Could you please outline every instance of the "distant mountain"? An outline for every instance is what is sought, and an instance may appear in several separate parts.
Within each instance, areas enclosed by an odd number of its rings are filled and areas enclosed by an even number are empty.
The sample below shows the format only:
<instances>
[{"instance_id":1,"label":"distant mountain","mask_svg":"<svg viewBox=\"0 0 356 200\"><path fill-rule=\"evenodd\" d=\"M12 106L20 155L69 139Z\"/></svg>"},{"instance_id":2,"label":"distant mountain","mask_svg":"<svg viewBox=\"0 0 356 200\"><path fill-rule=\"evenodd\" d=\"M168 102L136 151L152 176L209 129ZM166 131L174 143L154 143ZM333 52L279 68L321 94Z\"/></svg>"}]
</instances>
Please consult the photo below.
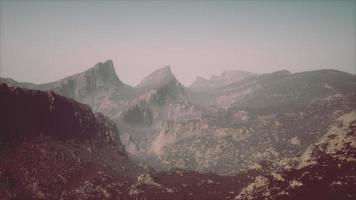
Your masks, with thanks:
<instances>
[{"instance_id":1,"label":"distant mountain","mask_svg":"<svg viewBox=\"0 0 356 200\"><path fill-rule=\"evenodd\" d=\"M115 119L113 116L117 115L124 107L128 106L128 102L136 95L134 87L129 86L121 81L116 74L115 69L111 60L107 60L106 62L97 64L91 68L85 71L62 79L54 82L43 84L33 84L16 82L10 79L0 79L0 82L6 83L11 86L24 87L24 88L41 90L46 91L50 90L66 97L72 98L80 102L88 105L95 110L103 113Z\"/></svg>"},{"instance_id":2,"label":"distant mountain","mask_svg":"<svg viewBox=\"0 0 356 200\"><path fill-rule=\"evenodd\" d=\"M157 93L157 97L156 97L159 102L157 103L162 103L167 100L174 101L182 101L186 98L185 93L186 93L185 88L176 78L172 73L170 67L171 66L167 66L156 70L150 74L140 82L137 86L137 88L141 90L144 93L148 91L155 90Z\"/></svg>"},{"instance_id":3,"label":"distant mountain","mask_svg":"<svg viewBox=\"0 0 356 200\"><path fill-rule=\"evenodd\" d=\"M39 88L45 90L57 90L69 96L80 98L85 98L86 94L91 94L89 93L97 92L101 89L108 89L113 87L117 87L119 88L125 86L117 76L114 68L112 60L108 60L103 63L98 63L91 68L81 73L76 74L54 82L40 85Z\"/></svg>"},{"instance_id":4,"label":"distant mountain","mask_svg":"<svg viewBox=\"0 0 356 200\"><path fill-rule=\"evenodd\" d=\"M293 74L286 70L282 70L273 73L263 74L258 77L254 77L245 79L217 89L204 94L195 95L195 103L199 103L203 105L212 105L223 108L236 107L237 105L241 109L251 109L254 107L260 111L263 109L269 109L273 111L277 108L272 108L273 104L280 109L288 107L286 104L289 102L293 104L289 108L291 109L298 104L302 104L311 99L329 95L332 93L345 92L351 92L355 89L356 75L355 75L335 70L322 70L297 73Z\"/></svg>"},{"instance_id":5,"label":"distant mountain","mask_svg":"<svg viewBox=\"0 0 356 200\"><path fill-rule=\"evenodd\" d=\"M244 109L259 112L274 112L283 111L281 112L292 111L304 107L310 102L325 98L334 98L340 95L354 93L356 86L356 76L351 74L335 70L319 70L317 71L304 72L292 74L287 71L281 71L269 74L261 75L256 81L256 85L253 89L249 89L250 92L242 99L233 103L232 107L237 107L240 109Z\"/></svg>"},{"instance_id":6,"label":"distant mountain","mask_svg":"<svg viewBox=\"0 0 356 200\"><path fill-rule=\"evenodd\" d=\"M73 98L78 101L90 105L94 110L102 112L110 116L111 114L116 112L127 105L127 101L133 97L135 93L134 89L132 87L125 84L120 80L116 74L112 61L110 60L103 63L99 63L84 72L74 75L68 77L58 81L46 84L39 85L36 89L45 90L51 90L67 97Z\"/></svg>"},{"instance_id":7,"label":"distant mountain","mask_svg":"<svg viewBox=\"0 0 356 200\"><path fill-rule=\"evenodd\" d=\"M210 101L212 105L222 106L215 100L225 98L231 100L226 110L219 110L205 114L198 118L185 120L180 122L175 120L169 121L168 126L152 141L152 148L162 163L168 167L176 167L200 171L212 171L219 174L233 174L243 170L259 168L263 162L276 162L287 157L295 156L303 152L307 146L317 141L335 118L356 108L356 82L355 75L333 70L323 70L293 74L284 71L263 75L259 77L241 81L219 89L214 93L210 93L211 97Z\"/></svg>"},{"instance_id":8,"label":"distant mountain","mask_svg":"<svg viewBox=\"0 0 356 200\"><path fill-rule=\"evenodd\" d=\"M123 132L122 140L124 141L125 146L129 147L129 152L140 159L148 157L152 158L151 142L161 131L167 120L181 121L182 120L198 118L204 113L211 111L210 109L202 106L196 105L190 102L190 91L185 88L176 78L172 73L170 67L166 66L153 72L141 81L136 88L139 94L131 100L129 106L124 109L120 114L121 120L117 121Z\"/></svg>"},{"instance_id":9,"label":"distant mountain","mask_svg":"<svg viewBox=\"0 0 356 200\"><path fill-rule=\"evenodd\" d=\"M220 76L212 75L210 79L206 79L199 77L191 84L189 88L196 91L208 91L216 89L220 87L226 86L233 83L249 78L255 77L259 76L257 74L249 72L241 71L235 70L237 71L224 71Z\"/></svg>"},{"instance_id":10,"label":"distant mountain","mask_svg":"<svg viewBox=\"0 0 356 200\"><path fill-rule=\"evenodd\" d=\"M163 85L165 85L172 81L176 81L176 79L174 76L171 71L170 66L165 66L165 67L158 69L153 72L143 79L137 86L139 88L157 88Z\"/></svg>"},{"instance_id":11,"label":"distant mountain","mask_svg":"<svg viewBox=\"0 0 356 200\"><path fill-rule=\"evenodd\" d=\"M189 96L187 92L185 87L180 83L172 73L170 67L166 66L153 72L141 81L136 88L139 94L130 102L130 106L125 109L121 114L123 120L129 123L138 124L143 124L150 125L159 123L164 120L170 117L169 115L175 107L185 105L189 106ZM175 113L178 115L178 112Z\"/></svg>"}]
</instances>

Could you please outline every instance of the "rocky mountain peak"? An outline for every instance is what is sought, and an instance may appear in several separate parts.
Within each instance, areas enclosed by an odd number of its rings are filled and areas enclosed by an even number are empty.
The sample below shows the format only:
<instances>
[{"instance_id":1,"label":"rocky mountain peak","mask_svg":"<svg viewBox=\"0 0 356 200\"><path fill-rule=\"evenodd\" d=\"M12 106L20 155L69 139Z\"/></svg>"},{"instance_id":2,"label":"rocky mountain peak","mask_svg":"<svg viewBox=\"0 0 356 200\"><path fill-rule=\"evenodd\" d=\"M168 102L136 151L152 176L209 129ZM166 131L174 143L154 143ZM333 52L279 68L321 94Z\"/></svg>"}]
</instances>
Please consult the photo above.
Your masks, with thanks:
<instances>
[{"instance_id":1,"label":"rocky mountain peak","mask_svg":"<svg viewBox=\"0 0 356 200\"><path fill-rule=\"evenodd\" d=\"M101 78L105 80L111 80L120 81L115 71L115 68L112 60L108 60L103 63L101 62L98 63L93 67L89 69L85 72L86 75L93 76L97 78Z\"/></svg>"},{"instance_id":2,"label":"rocky mountain peak","mask_svg":"<svg viewBox=\"0 0 356 200\"><path fill-rule=\"evenodd\" d=\"M160 71L161 71L165 73L169 73L172 74L171 69L172 68L168 65L166 65L166 66L159 69L157 70Z\"/></svg>"},{"instance_id":3,"label":"rocky mountain peak","mask_svg":"<svg viewBox=\"0 0 356 200\"><path fill-rule=\"evenodd\" d=\"M165 67L158 69L153 72L141 81L137 86L139 88L156 88L167 84L171 82L172 81L177 81L174 75L172 74L170 66L165 66Z\"/></svg>"}]
</instances>

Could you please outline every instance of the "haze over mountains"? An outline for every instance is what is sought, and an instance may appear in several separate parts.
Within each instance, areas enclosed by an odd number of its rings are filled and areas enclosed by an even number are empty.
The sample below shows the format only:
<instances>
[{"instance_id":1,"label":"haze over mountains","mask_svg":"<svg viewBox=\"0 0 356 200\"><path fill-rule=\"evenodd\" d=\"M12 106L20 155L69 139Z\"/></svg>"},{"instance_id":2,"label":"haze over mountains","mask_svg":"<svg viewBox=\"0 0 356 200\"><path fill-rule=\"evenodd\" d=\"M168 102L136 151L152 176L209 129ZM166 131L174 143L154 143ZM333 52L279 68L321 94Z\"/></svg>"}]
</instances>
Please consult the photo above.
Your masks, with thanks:
<instances>
[{"instance_id":1,"label":"haze over mountains","mask_svg":"<svg viewBox=\"0 0 356 200\"><path fill-rule=\"evenodd\" d=\"M225 86L230 84L247 78L254 77L258 76L259 75L253 73L242 71L224 71L220 76L214 75L213 74L209 80L205 79L201 77L197 77L195 81L190 85L190 88L195 90L198 91L206 91L219 88L220 87Z\"/></svg>"},{"instance_id":2,"label":"haze over mountains","mask_svg":"<svg viewBox=\"0 0 356 200\"><path fill-rule=\"evenodd\" d=\"M7 84L1 86L2 105L6 114L1 121L6 123L2 127L2 155L7 155L6 159L21 163L25 169L36 159L46 159L38 155L65 151L75 152L73 158L65 156L58 161L64 165L75 162L76 170L83 170L83 162L95 166L88 174L98 173L99 175L81 175L82 179L63 195L63 190L52 193L54 189L46 188L39 183L48 181L38 177L53 172L46 168L39 168L40 172L31 172L26 183L32 184L31 189L26 186L3 186L1 192L10 199L18 193L28 195L32 198L53 198L60 194L63 199L94 193L84 198L101 198L114 199L118 197L160 199L170 198L215 199L221 197L229 199L298 199L302 193L305 198L316 197L314 191L330 190L338 197L351 199L356 197L352 187L356 186L355 172L356 148L355 142L356 75L334 70L323 70L295 73L284 70L266 74L257 74L240 71L227 71L207 79L198 78L191 86L187 87L180 83L167 66L152 72L135 87L123 83L115 72L112 60L108 60L80 73L46 84L21 83L8 78L1 78L0 82ZM31 153L29 161L13 158L8 155L22 155L32 145L39 145L41 154ZM22 180L12 174L24 173L7 169L17 165L1 162L1 178L6 171L14 182ZM113 190L97 188L90 192L88 188L105 185L104 176L109 177ZM76 139L75 134L84 134L84 139L91 138L88 142ZM74 175L68 172L61 173L65 180ZM307 189L315 184L319 184L313 192ZM105 115L108 119L99 114L93 114L90 108ZM204 196L201 191L211 191L210 195ZM40 116L49 121L35 121ZM66 115L75 117L63 121ZM37 110L43 110L42 114L35 114ZM46 165L52 165L49 161L43 160ZM64 124L54 124L58 119ZM85 176L88 176L89 182L85 182ZM104 190L103 196L97 196ZM77 190L84 190L78 195Z\"/></svg>"}]
</instances>

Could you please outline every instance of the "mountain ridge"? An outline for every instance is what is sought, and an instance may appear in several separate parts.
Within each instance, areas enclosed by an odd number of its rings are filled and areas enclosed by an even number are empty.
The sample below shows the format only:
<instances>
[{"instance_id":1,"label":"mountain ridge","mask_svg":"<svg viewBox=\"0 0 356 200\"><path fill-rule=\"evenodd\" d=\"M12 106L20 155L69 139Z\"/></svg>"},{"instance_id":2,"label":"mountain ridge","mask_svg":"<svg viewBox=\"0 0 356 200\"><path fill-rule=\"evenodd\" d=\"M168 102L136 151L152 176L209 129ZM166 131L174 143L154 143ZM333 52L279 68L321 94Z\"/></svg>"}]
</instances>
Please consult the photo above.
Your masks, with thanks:
<instances>
[{"instance_id":1,"label":"mountain ridge","mask_svg":"<svg viewBox=\"0 0 356 200\"><path fill-rule=\"evenodd\" d=\"M5 146L0 142L0 150L4 146L0 168L0 184L0 196L5 193L8 197L21 190L11 189L11 180L24 183L29 187L24 189L27 199L38 199L46 195L60 196L64 199L86 198L107 199L144 199L215 199L223 197L229 199L264 199L297 199L299 187L307 195L313 195L312 191L302 185L311 183L305 177L311 177L313 183L323 183L322 188L330 188L340 194L339 183L355 185L350 178L338 178L333 182L317 182L319 168L326 180L336 178L331 174L341 169L346 176L353 176L352 165L344 165L346 161L354 162L354 133L329 131L349 128L355 131L355 122L349 125L351 119L355 121L356 95L356 75L334 70L322 70L294 73L285 70L239 79L229 77L230 72L222 72L221 77L226 80L225 85L206 91L195 91L182 85L175 77L169 67L160 68L146 77L140 87L125 86L115 72L112 62L106 61L78 74L44 86L32 84L26 85L36 91L0 86L0 105L5 113L2 117L0 140L6 142ZM43 177L52 177L57 170L65 179L54 177L54 183ZM51 186L67 184L71 189L62 194L62 189ZM24 166L30 175L16 176L23 173L17 166ZM302 166L297 164L301 155L308 158ZM131 159L141 163L147 171L132 163ZM18 133L29 133L25 138L17 138ZM0 79L11 84L18 84L10 79ZM11 137L19 143L15 144L7 141ZM122 173L132 173L132 177L125 177ZM74 175L67 170L74 166ZM322 156L316 157L321 149ZM219 76L211 78L220 81ZM110 122L104 115L115 121ZM24 86L28 83L17 83ZM99 111L105 114L94 114ZM155 167L150 169L146 164ZM55 137L63 134L63 138ZM274 188L274 184L281 188Z\"/></svg>"},{"instance_id":2,"label":"mountain ridge","mask_svg":"<svg viewBox=\"0 0 356 200\"><path fill-rule=\"evenodd\" d=\"M235 82L241 81L245 79L258 76L258 74L253 73L245 71L235 70L231 70L229 71L225 71L223 72L219 75L212 75L209 80L201 77L197 77L189 87L192 90L198 91L202 91L204 92L216 89L220 87L226 86Z\"/></svg>"}]
</instances>

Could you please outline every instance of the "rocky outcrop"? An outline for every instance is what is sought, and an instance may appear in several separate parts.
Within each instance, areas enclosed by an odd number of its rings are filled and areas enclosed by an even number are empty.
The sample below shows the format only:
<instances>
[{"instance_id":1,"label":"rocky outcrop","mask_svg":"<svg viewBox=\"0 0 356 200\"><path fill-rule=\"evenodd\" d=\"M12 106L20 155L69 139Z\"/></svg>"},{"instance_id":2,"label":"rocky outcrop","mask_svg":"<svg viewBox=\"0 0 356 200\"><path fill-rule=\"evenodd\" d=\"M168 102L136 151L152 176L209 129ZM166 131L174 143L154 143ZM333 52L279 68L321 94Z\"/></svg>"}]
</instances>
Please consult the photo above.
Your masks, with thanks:
<instances>
[{"instance_id":1,"label":"rocky outcrop","mask_svg":"<svg viewBox=\"0 0 356 200\"><path fill-rule=\"evenodd\" d=\"M279 171L269 172L264 175L256 177L254 181L243 189L239 195L234 199L355 199L356 193L354 189L356 185L356 165L356 111L353 111L338 118L329 128L326 134L316 143L310 146L300 157L294 158L298 164L291 168L286 169L283 164Z\"/></svg>"}]
</instances>

